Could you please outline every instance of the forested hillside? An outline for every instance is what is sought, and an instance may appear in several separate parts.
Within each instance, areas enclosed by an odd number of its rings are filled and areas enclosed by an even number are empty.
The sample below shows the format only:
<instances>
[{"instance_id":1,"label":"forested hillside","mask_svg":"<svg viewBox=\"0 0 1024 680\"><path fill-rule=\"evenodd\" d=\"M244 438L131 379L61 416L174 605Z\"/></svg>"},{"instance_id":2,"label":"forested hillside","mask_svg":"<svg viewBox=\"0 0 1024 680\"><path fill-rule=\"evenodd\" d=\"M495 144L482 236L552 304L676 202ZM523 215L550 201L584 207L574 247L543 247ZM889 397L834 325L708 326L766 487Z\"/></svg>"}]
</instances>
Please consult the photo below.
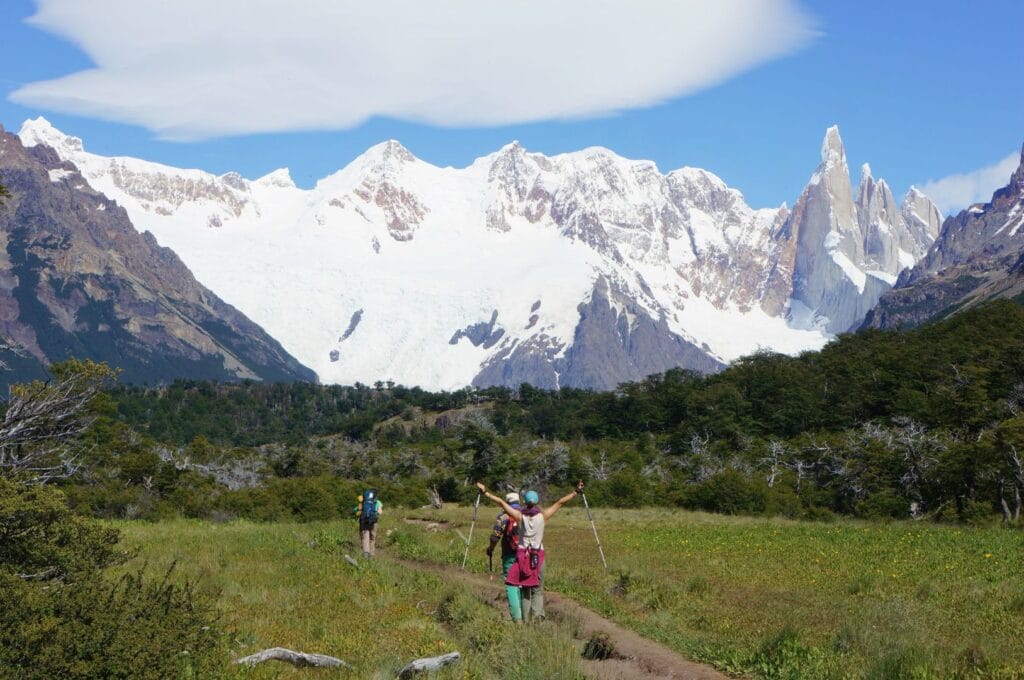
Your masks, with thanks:
<instances>
[{"instance_id":1,"label":"forested hillside","mask_svg":"<svg viewBox=\"0 0 1024 680\"><path fill-rule=\"evenodd\" d=\"M1024 488L1018 451L1024 450L1024 308L1002 300L914 331L870 331L844 336L821 351L794 357L764 353L742 359L715 376L673 370L609 392L496 388L439 393L381 383L371 386L224 384L184 381L162 388L123 387L112 393L108 417L94 432L98 474L72 495L102 514L172 514L324 517L346 511L351 495L363 484L378 484L397 501L424 504L434 491L448 501L464 497L473 478L514 485L559 486L579 476L590 480L594 501L623 506L670 504L729 512L819 516L841 514L974 520L1002 512L1013 520Z\"/></svg>"}]
</instances>

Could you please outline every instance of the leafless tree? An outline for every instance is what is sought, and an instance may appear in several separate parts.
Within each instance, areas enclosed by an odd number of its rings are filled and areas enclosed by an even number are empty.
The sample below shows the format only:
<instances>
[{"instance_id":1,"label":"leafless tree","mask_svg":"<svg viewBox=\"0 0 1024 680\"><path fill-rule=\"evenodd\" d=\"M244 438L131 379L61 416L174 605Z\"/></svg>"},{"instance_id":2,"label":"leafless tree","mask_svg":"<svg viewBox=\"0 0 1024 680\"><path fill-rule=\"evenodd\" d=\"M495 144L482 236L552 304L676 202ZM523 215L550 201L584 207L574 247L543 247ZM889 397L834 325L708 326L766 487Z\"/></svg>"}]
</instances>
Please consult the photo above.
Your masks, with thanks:
<instances>
[{"instance_id":1,"label":"leafless tree","mask_svg":"<svg viewBox=\"0 0 1024 680\"><path fill-rule=\"evenodd\" d=\"M1007 404L1008 410L1011 416L1015 417L1024 412L1024 383L1016 383L1011 390L1007 400Z\"/></svg>"},{"instance_id":2,"label":"leafless tree","mask_svg":"<svg viewBox=\"0 0 1024 680\"><path fill-rule=\"evenodd\" d=\"M37 382L12 386L0 429L0 476L16 476L30 484L39 484L69 476L78 469L77 463L81 450L77 440L81 434L91 426L96 417L92 407L96 398L114 373L106 365L89 362L70 362L56 369L56 382Z\"/></svg>"},{"instance_id":3,"label":"leafless tree","mask_svg":"<svg viewBox=\"0 0 1024 680\"><path fill-rule=\"evenodd\" d=\"M1024 466L1015 445L1010 444L1005 455L1009 470L1009 484L1012 488L1014 505L1011 509L1007 500L1005 489L1007 482L1006 475L1000 475L997 483L1000 503L1003 513L1004 523L1009 524L1019 521L1022 508L1022 496L1024 496Z\"/></svg>"},{"instance_id":4,"label":"leafless tree","mask_svg":"<svg viewBox=\"0 0 1024 680\"><path fill-rule=\"evenodd\" d=\"M430 507L437 509L442 509L442 501L441 496L436 486L432 486L428 491L428 495L429 503Z\"/></svg>"},{"instance_id":5,"label":"leafless tree","mask_svg":"<svg viewBox=\"0 0 1024 680\"><path fill-rule=\"evenodd\" d=\"M775 482L779 475L784 464L786 452L785 446L781 442L774 440L770 440L768 447L768 455L760 461L768 466L768 471L766 478L769 488L773 487Z\"/></svg>"},{"instance_id":6,"label":"leafless tree","mask_svg":"<svg viewBox=\"0 0 1024 680\"><path fill-rule=\"evenodd\" d=\"M929 432L925 426L909 419L897 419L896 427L893 431L893 441L897 450L902 454L904 465L904 472L899 479L917 506L919 515L926 510L922 490L930 482L938 461L937 452L945 450L946 446L937 435Z\"/></svg>"},{"instance_id":7,"label":"leafless tree","mask_svg":"<svg viewBox=\"0 0 1024 680\"><path fill-rule=\"evenodd\" d=\"M589 476L594 479L603 481L608 479L610 475L622 468L622 465L617 466L610 463L608 460L606 451L602 449L599 453L597 464L588 456L583 457L582 464L587 470Z\"/></svg>"}]
</instances>

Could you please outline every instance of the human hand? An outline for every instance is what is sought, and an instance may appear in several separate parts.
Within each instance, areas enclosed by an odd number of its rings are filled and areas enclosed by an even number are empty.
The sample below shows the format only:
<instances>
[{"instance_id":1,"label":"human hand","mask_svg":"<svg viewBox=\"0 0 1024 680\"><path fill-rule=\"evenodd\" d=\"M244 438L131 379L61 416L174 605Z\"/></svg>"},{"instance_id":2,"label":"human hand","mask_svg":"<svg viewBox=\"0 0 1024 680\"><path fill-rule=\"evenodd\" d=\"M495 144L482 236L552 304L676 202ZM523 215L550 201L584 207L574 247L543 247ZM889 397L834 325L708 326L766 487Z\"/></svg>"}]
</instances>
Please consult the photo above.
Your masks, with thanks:
<instances>
[{"instance_id":1,"label":"human hand","mask_svg":"<svg viewBox=\"0 0 1024 680\"><path fill-rule=\"evenodd\" d=\"M487 492L486 486L481 482L477 482L475 486L479 489L480 493L486 494Z\"/></svg>"},{"instance_id":2,"label":"human hand","mask_svg":"<svg viewBox=\"0 0 1024 680\"><path fill-rule=\"evenodd\" d=\"M577 493L578 494L582 494L585 486L584 482L581 480L579 480L576 485L575 489Z\"/></svg>"}]
</instances>

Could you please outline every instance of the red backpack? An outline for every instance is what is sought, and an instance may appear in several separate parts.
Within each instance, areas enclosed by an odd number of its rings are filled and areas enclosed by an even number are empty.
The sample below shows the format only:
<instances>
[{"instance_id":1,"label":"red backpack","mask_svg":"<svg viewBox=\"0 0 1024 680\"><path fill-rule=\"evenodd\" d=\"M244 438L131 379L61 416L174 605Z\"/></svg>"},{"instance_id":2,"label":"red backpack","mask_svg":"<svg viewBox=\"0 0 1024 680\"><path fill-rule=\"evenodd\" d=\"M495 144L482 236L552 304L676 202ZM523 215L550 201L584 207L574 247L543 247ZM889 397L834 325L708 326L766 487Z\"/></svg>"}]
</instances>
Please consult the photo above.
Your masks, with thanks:
<instances>
[{"instance_id":1,"label":"red backpack","mask_svg":"<svg viewBox=\"0 0 1024 680\"><path fill-rule=\"evenodd\" d=\"M513 517L507 515L507 521L502 536L502 546L506 553L514 553L518 550L519 538L518 524Z\"/></svg>"}]
</instances>

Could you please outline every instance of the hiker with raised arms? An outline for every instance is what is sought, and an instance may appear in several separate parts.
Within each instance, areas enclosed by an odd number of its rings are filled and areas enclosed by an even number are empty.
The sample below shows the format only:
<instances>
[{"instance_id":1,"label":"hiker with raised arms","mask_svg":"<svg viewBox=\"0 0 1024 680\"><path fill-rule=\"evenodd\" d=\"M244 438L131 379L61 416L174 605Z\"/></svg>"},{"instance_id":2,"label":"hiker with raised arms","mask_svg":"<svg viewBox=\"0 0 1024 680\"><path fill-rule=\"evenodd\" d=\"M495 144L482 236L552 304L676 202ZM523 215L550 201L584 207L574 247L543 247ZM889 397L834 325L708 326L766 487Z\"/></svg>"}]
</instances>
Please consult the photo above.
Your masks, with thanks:
<instances>
[{"instance_id":1,"label":"hiker with raised arms","mask_svg":"<svg viewBox=\"0 0 1024 680\"><path fill-rule=\"evenodd\" d=\"M527 491L523 496L526 507L522 509L517 509L503 499L488 492L485 485L479 481L476 486L485 497L500 505L510 518L517 522L519 535L515 559L508 571L506 578L506 585L520 587L523 621L539 620L544 617L543 594L541 586L542 574L545 558L543 540L546 521L555 515L562 506L582 493L584 486L583 481L578 481L573 492L563 497L544 509L539 506L539 496L535 490Z\"/></svg>"}]
</instances>

